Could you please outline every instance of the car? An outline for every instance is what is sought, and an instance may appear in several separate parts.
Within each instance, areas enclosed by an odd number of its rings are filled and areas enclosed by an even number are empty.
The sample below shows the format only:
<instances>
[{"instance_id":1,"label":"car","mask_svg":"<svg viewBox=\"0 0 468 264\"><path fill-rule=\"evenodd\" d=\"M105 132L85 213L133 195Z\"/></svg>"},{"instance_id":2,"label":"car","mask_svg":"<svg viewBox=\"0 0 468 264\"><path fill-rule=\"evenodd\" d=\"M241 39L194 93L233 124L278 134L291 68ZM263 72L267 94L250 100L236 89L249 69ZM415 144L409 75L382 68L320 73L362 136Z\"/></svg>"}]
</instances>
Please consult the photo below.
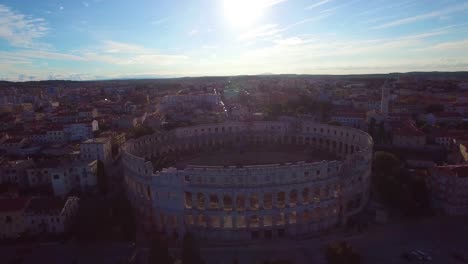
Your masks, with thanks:
<instances>
[{"instance_id":1,"label":"car","mask_svg":"<svg viewBox=\"0 0 468 264\"><path fill-rule=\"evenodd\" d=\"M424 260L428 261L432 261L432 257L420 250L415 250L415 252L421 256Z\"/></svg>"}]
</instances>

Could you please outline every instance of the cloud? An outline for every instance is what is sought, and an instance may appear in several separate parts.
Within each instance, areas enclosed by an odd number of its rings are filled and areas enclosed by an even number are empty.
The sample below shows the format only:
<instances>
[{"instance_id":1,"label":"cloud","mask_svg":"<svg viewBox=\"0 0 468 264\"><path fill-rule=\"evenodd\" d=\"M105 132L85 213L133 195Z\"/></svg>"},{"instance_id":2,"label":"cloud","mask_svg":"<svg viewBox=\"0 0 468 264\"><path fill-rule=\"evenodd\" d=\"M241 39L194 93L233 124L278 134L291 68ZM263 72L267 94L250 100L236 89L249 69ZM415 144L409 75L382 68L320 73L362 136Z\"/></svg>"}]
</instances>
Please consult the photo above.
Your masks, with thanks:
<instances>
[{"instance_id":1,"label":"cloud","mask_svg":"<svg viewBox=\"0 0 468 264\"><path fill-rule=\"evenodd\" d=\"M63 10L64 8L65 7L61 6L60 5L59 10Z\"/></svg>"},{"instance_id":2,"label":"cloud","mask_svg":"<svg viewBox=\"0 0 468 264\"><path fill-rule=\"evenodd\" d=\"M325 4L326 4L332 0L321 0L319 1L314 3L306 7L305 9L309 10L312 9L316 8Z\"/></svg>"},{"instance_id":3,"label":"cloud","mask_svg":"<svg viewBox=\"0 0 468 264\"><path fill-rule=\"evenodd\" d=\"M246 32L242 34L239 38L239 40L253 40L253 39L269 37L277 36L283 29L280 29L277 24L266 24Z\"/></svg>"},{"instance_id":4,"label":"cloud","mask_svg":"<svg viewBox=\"0 0 468 264\"><path fill-rule=\"evenodd\" d=\"M161 25L167 22L169 18L168 17L164 17L166 18L157 19L151 22L152 25Z\"/></svg>"},{"instance_id":5,"label":"cloud","mask_svg":"<svg viewBox=\"0 0 468 264\"><path fill-rule=\"evenodd\" d=\"M437 18L443 16L447 16L447 15L468 10L468 3L464 3L459 5L447 7L443 9L415 16L405 18L396 20L389 22L373 27L371 28L374 29L382 29L387 28L404 25L433 18Z\"/></svg>"},{"instance_id":6,"label":"cloud","mask_svg":"<svg viewBox=\"0 0 468 264\"><path fill-rule=\"evenodd\" d=\"M84 7L89 7L90 4L88 2L84 1L82 3Z\"/></svg>"},{"instance_id":7,"label":"cloud","mask_svg":"<svg viewBox=\"0 0 468 264\"><path fill-rule=\"evenodd\" d=\"M196 29L192 29L192 30L188 32L188 36L192 37L198 34L200 32Z\"/></svg>"},{"instance_id":8,"label":"cloud","mask_svg":"<svg viewBox=\"0 0 468 264\"><path fill-rule=\"evenodd\" d=\"M92 50L84 51L80 53L82 58L87 61L91 61L121 65L139 65L158 66L174 64L188 59L188 57L184 55L172 54L163 54L155 50L146 48L142 46L138 45L114 41L110 40L102 41L102 45Z\"/></svg>"},{"instance_id":9,"label":"cloud","mask_svg":"<svg viewBox=\"0 0 468 264\"><path fill-rule=\"evenodd\" d=\"M263 3L262 3L264 7L267 7L276 5L286 1L288 0L263 0Z\"/></svg>"},{"instance_id":10,"label":"cloud","mask_svg":"<svg viewBox=\"0 0 468 264\"><path fill-rule=\"evenodd\" d=\"M35 41L41 38L46 35L49 29L44 19L40 18L34 18L15 11L4 5L0 4L0 38L4 39L11 45L17 47L31 47L36 45Z\"/></svg>"}]
</instances>

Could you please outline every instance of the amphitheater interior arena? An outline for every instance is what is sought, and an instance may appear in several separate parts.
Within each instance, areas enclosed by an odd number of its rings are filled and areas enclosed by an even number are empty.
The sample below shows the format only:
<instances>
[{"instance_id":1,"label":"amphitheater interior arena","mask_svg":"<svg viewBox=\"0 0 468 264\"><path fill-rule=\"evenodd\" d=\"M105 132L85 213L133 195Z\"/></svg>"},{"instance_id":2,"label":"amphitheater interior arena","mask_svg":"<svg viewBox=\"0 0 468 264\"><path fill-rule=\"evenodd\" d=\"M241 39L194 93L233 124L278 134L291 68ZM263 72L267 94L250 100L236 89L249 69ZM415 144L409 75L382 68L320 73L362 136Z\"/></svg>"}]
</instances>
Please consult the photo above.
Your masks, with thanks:
<instances>
[{"instance_id":1,"label":"amphitheater interior arena","mask_svg":"<svg viewBox=\"0 0 468 264\"><path fill-rule=\"evenodd\" d=\"M327 125L299 119L291 118L284 121L229 122L215 124L186 127L129 140L123 147L123 162L128 196L137 215L137 219L145 230L164 232L178 240L187 230L199 238L213 241L244 241L302 237L317 234L341 224L362 209L369 195L373 140L368 133L353 128Z\"/></svg>"}]
</instances>

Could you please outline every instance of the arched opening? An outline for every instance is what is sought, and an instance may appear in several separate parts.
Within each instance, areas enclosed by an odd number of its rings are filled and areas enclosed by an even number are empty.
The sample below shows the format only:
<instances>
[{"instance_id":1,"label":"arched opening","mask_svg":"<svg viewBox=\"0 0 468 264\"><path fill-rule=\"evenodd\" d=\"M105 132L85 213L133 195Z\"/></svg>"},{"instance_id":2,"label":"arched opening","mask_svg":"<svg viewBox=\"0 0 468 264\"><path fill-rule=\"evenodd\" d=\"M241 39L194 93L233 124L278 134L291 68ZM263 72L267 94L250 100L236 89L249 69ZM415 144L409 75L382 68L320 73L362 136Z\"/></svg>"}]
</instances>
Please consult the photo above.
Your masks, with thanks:
<instances>
[{"instance_id":1,"label":"arched opening","mask_svg":"<svg viewBox=\"0 0 468 264\"><path fill-rule=\"evenodd\" d=\"M197 218L197 222L198 226L206 227L206 218L204 214L199 214Z\"/></svg>"},{"instance_id":2,"label":"arched opening","mask_svg":"<svg viewBox=\"0 0 468 264\"><path fill-rule=\"evenodd\" d=\"M185 192L185 208L189 208L188 209L192 208L192 194L189 192Z\"/></svg>"},{"instance_id":3,"label":"arched opening","mask_svg":"<svg viewBox=\"0 0 468 264\"><path fill-rule=\"evenodd\" d=\"M224 195L223 199L224 209L226 211L232 211L233 207L232 200L231 196L227 195Z\"/></svg>"},{"instance_id":4,"label":"arched opening","mask_svg":"<svg viewBox=\"0 0 468 264\"><path fill-rule=\"evenodd\" d=\"M263 218L263 226L265 227L269 227L273 225L273 223L272 216L270 215L265 215Z\"/></svg>"},{"instance_id":5,"label":"arched opening","mask_svg":"<svg viewBox=\"0 0 468 264\"><path fill-rule=\"evenodd\" d=\"M308 204L310 200L309 188L304 188L302 192L303 203L306 204Z\"/></svg>"},{"instance_id":6,"label":"arched opening","mask_svg":"<svg viewBox=\"0 0 468 264\"><path fill-rule=\"evenodd\" d=\"M289 215L288 218L289 222L288 220L289 224L296 224L297 222L297 216L296 211L292 211Z\"/></svg>"},{"instance_id":7,"label":"arched opening","mask_svg":"<svg viewBox=\"0 0 468 264\"><path fill-rule=\"evenodd\" d=\"M225 217L224 215L224 220L223 227L226 228L232 228L233 226L232 216L228 215L226 215Z\"/></svg>"},{"instance_id":8,"label":"arched opening","mask_svg":"<svg viewBox=\"0 0 468 264\"><path fill-rule=\"evenodd\" d=\"M219 207L219 203L218 196L216 194L212 194L209 196L210 208L211 209L218 209Z\"/></svg>"},{"instance_id":9,"label":"arched opening","mask_svg":"<svg viewBox=\"0 0 468 264\"><path fill-rule=\"evenodd\" d=\"M241 215L240 215L236 217L236 227L239 228L245 228L246 226L246 220L245 216Z\"/></svg>"},{"instance_id":10,"label":"arched opening","mask_svg":"<svg viewBox=\"0 0 468 264\"><path fill-rule=\"evenodd\" d=\"M270 209L272 208L272 204L273 200L272 202L273 196L272 198L272 193L265 193L264 196L264 201L263 199L264 204L263 204L265 209Z\"/></svg>"},{"instance_id":11,"label":"arched opening","mask_svg":"<svg viewBox=\"0 0 468 264\"><path fill-rule=\"evenodd\" d=\"M236 208L238 211L242 211L245 210L245 197L242 195L238 195L236 199Z\"/></svg>"},{"instance_id":12,"label":"arched opening","mask_svg":"<svg viewBox=\"0 0 468 264\"><path fill-rule=\"evenodd\" d=\"M254 227L252 228L259 227L259 217L257 215L253 215L249 217L249 227Z\"/></svg>"},{"instance_id":13,"label":"arched opening","mask_svg":"<svg viewBox=\"0 0 468 264\"><path fill-rule=\"evenodd\" d=\"M201 210L205 209L205 197L203 193L197 193L197 205L198 209L202 209Z\"/></svg>"},{"instance_id":14,"label":"arched opening","mask_svg":"<svg viewBox=\"0 0 468 264\"><path fill-rule=\"evenodd\" d=\"M220 218L219 216L211 216L210 219L210 227L218 228L221 227L221 223Z\"/></svg>"},{"instance_id":15,"label":"arched opening","mask_svg":"<svg viewBox=\"0 0 468 264\"><path fill-rule=\"evenodd\" d=\"M258 210L259 208L259 202L257 194L251 194L250 197L250 208L253 210Z\"/></svg>"},{"instance_id":16,"label":"arched opening","mask_svg":"<svg viewBox=\"0 0 468 264\"><path fill-rule=\"evenodd\" d=\"M312 217L311 213L307 210L305 210L302 215L302 221L305 223L307 223L311 221Z\"/></svg>"},{"instance_id":17,"label":"arched opening","mask_svg":"<svg viewBox=\"0 0 468 264\"><path fill-rule=\"evenodd\" d=\"M285 192L278 192L277 195L277 207L280 208L284 208L285 206Z\"/></svg>"},{"instance_id":18,"label":"arched opening","mask_svg":"<svg viewBox=\"0 0 468 264\"><path fill-rule=\"evenodd\" d=\"M292 206L296 206L297 204L298 197L298 193L297 190L293 190L290 192L289 199L289 205Z\"/></svg>"},{"instance_id":19,"label":"arched opening","mask_svg":"<svg viewBox=\"0 0 468 264\"><path fill-rule=\"evenodd\" d=\"M280 213L276 215L275 216L275 223L277 226L284 225L285 225L285 217L284 213L280 212L282 213Z\"/></svg>"}]
</instances>

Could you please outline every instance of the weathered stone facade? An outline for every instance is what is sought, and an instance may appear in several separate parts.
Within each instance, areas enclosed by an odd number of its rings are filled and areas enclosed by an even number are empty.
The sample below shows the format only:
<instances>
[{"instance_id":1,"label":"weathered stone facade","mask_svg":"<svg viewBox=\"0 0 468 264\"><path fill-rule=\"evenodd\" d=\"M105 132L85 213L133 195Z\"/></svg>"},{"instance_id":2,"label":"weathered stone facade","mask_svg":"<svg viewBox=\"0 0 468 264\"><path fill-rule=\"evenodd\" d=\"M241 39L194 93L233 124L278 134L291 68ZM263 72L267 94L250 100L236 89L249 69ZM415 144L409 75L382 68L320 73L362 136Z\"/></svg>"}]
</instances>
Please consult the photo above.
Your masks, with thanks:
<instances>
[{"instance_id":1,"label":"weathered stone facade","mask_svg":"<svg viewBox=\"0 0 468 264\"><path fill-rule=\"evenodd\" d=\"M230 122L179 128L163 134L156 134L129 141L124 145L123 158L128 195L144 227L149 230L158 230L180 237L185 231L189 230L200 238L215 241L246 241L254 239L271 239L309 235L331 228L344 222L350 216L360 211L367 201L369 193L373 140L367 133L353 128L332 126L301 120L290 121ZM158 157L196 151L202 149L216 149L241 144L254 144L301 145L308 148L331 152L337 156L339 160L312 162L299 162L278 164L243 166L188 166L184 168L165 168L159 171L155 170L151 161Z\"/></svg>"}]
</instances>

